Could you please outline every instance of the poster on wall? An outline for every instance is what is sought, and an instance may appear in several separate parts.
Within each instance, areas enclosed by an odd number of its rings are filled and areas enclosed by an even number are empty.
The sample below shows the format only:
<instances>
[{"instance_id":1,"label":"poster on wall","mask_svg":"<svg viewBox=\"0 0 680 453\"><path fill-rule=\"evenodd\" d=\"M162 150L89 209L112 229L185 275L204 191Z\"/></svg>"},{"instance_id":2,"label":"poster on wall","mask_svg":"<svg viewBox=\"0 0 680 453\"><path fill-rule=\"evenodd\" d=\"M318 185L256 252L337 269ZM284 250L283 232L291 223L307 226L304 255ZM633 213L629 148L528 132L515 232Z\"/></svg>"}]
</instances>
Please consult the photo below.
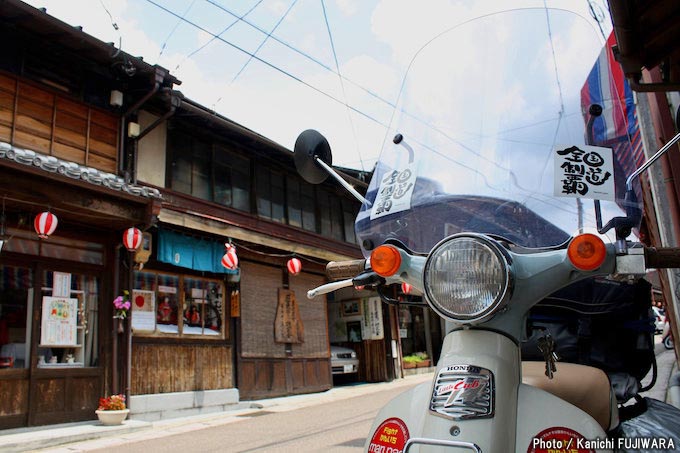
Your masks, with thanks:
<instances>
[{"instance_id":1,"label":"poster on wall","mask_svg":"<svg viewBox=\"0 0 680 453\"><path fill-rule=\"evenodd\" d=\"M54 271L53 274L53 286L52 297L62 297L69 298L71 291L71 274Z\"/></svg>"},{"instance_id":2,"label":"poster on wall","mask_svg":"<svg viewBox=\"0 0 680 453\"><path fill-rule=\"evenodd\" d=\"M79 346L77 342L77 316L78 300L75 298L55 297L45 296L42 299L42 314L40 347L50 347L54 346L67 347L75 347Z\"/></svg>"},{"instance_id":3,"label":"poster on wall","mask_svg":"<svg viewBox=\"0 0 680 453\"><path fill-rule=\"evenodd\" d=\"M304 343L304 330L297 303L294 291L283 289L279 289L278 294L278 303L274 328L275 342L280 343Z\"/></svg>"},{"instance_id":4,"label":"poster on wall","mask_svg":"<svg viewBox=\"0 0 680 453\"><path fill-rule=\"evenodd\" d=\"M363 312L362 327L362 337L366 340L379 340L384 338L383 322L381 300L377 297L362 299Z\"/></svg>"},{"instance_id":5,"label":"poster on wall","mask_svg":"<svg viewBox=\"0 0 680 453\"><path fill-rule=\"evenodd\" d=\"M153 291L141 290L133 290L132 299L132 309L131 326L134 331L154 331L156 327L156 315L155 292Z\"/></svg>"}]
</instances>

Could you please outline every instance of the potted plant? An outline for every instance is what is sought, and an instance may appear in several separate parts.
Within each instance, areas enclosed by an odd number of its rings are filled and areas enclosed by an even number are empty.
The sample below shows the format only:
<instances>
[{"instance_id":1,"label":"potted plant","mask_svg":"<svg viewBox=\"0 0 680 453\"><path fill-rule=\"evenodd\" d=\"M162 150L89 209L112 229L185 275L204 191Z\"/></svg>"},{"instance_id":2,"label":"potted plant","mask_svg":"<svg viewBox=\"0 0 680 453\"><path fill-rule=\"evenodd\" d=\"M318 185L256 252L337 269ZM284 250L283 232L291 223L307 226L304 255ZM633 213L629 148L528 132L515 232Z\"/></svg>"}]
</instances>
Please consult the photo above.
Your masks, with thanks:
<instances>
[{"instance_id":1,"label":"potted plant","mask_svg":"<svg viewBox=\"0 0 680 453\"><path fill-rule=\"evenodd\" d=\"M426 352L417 352L408 356L404 356L402 361L404 369L408 369L424 367L430 367L431 361L428 356Z\"/></svg>"},{"instance_id":2,"label":"potted plant","mask_svg":"<svg viewBox=\"0 0 680 453\"><path fill-rule=\"evenodd\" d=\"M419 352L415 354L420 360L416 362L416 367L418 368L425 367L429 367L431 363L431 361L427 353L423 352Z\"/></svg>"},{"instance_id":3,"label":"potted plant","mask_svg":"<svg viewBox=\"0 0 680 453\"><path fill-rule=\"evenodd\" d=\"M125 397L123 394L117 394L99 399L98 409L95 411L101 423L105 425L120 425L127 416L130 410L126 408Z\"/></svg>"},{"instance_id":4,"label":"potted plant","mask_svg":"<svg viewBox=\"0 0 680 453\"><path fill-rule=\"evenodd\" d=\"M404 356L402 360L402 364L404 369L409 369L416 368L417 364L417 362L421 359L415 355L407 355L409 356Z\"/></svg>"}]
</instances>

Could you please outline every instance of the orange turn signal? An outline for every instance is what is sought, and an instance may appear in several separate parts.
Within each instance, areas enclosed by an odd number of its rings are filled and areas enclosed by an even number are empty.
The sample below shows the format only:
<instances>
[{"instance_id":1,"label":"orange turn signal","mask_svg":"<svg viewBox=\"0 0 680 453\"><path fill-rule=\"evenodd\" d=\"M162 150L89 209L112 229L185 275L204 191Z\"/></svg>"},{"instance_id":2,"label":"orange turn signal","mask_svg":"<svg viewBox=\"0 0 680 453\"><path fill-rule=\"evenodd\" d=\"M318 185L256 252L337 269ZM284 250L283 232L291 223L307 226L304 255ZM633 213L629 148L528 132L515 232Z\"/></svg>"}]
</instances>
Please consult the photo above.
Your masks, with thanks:
<instances>
[{"instance_id":1,"label":"orange turn signal","mask_svg":"<svg viewBox=\"0 0 680 453\"><path fill-rule=\"evenodd\" d=\"M396 247L389 245L381 245L374 249L371 254L370 263L374 272L383 277L388 277L394 275L398 270L401 265L401 256Z\"/></svg>"},{"instance_id":2,"label":"orange turn signal","mask_svg":"<svg viewBox=\"0 0 680 453\"><path fill-rule=\"evenodd\" d=\"M601 266L606 257L606 248L604 243L601 238L593 234L587 233L573 238L568 247L567 254L572 264L578 269L586 271L594 270Z\"/></svg>"}]
</instances>

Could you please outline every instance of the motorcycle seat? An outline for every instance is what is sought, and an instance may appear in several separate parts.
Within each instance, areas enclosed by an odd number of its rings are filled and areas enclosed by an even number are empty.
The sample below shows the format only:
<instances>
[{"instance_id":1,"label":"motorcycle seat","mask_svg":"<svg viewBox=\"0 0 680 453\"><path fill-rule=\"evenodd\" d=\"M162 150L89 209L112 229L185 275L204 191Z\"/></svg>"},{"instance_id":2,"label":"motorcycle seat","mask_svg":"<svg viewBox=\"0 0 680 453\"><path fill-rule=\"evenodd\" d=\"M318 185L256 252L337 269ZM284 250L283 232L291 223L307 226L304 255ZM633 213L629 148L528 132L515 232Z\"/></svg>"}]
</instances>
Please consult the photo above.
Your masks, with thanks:
<instances>
[{"instance_id":1,"label":"motorcycle seat","mask_svg":"<svg viewBox=\"0 0 680 453\"><path fill-rule=\"evenodd\" d=\"M554 374L553 379L549 379L545 374L545 362L522 361L522 382L543 390L574 405L588 414L601 425L604 431L609 431L618 425L618 412L617 401L607 376L602 370L588 366L563 362L557 362L557 370Z\"/></svg>"}]
</instances>

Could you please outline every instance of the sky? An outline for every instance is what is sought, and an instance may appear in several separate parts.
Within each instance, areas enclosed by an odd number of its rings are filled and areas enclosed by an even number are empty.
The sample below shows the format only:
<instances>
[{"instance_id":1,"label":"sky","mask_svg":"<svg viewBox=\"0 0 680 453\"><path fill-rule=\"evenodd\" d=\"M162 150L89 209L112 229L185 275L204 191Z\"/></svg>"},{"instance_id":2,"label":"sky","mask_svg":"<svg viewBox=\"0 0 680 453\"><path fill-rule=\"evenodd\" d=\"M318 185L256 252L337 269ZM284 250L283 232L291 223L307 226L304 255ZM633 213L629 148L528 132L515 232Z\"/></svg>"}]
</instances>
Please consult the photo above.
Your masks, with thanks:
<instances>
[{"instance_id":1,"label":"sky","mask_svg":"<svg viewBox=\"0 0 680 453\"><path fill-rule=\"evenodd\" d=\"M548 5L576 11L586 17L590 17L588 0L430 0L417 2L412 0L25 0L30 6L47 8L47 13L71 25L83 27L83 31L105 42L111 42L129 54L143 57L146 62L164 67L183 83L177 88L188 98L292 150L298 134L306 129L316 129L327 137L334 154L334 165L370 171L380 151L408 63L420 46L437 33L457 23L486 12L507 8ZM608 34L611 29L605 0L590 0Z\"/></svg>"}]
</instances>

